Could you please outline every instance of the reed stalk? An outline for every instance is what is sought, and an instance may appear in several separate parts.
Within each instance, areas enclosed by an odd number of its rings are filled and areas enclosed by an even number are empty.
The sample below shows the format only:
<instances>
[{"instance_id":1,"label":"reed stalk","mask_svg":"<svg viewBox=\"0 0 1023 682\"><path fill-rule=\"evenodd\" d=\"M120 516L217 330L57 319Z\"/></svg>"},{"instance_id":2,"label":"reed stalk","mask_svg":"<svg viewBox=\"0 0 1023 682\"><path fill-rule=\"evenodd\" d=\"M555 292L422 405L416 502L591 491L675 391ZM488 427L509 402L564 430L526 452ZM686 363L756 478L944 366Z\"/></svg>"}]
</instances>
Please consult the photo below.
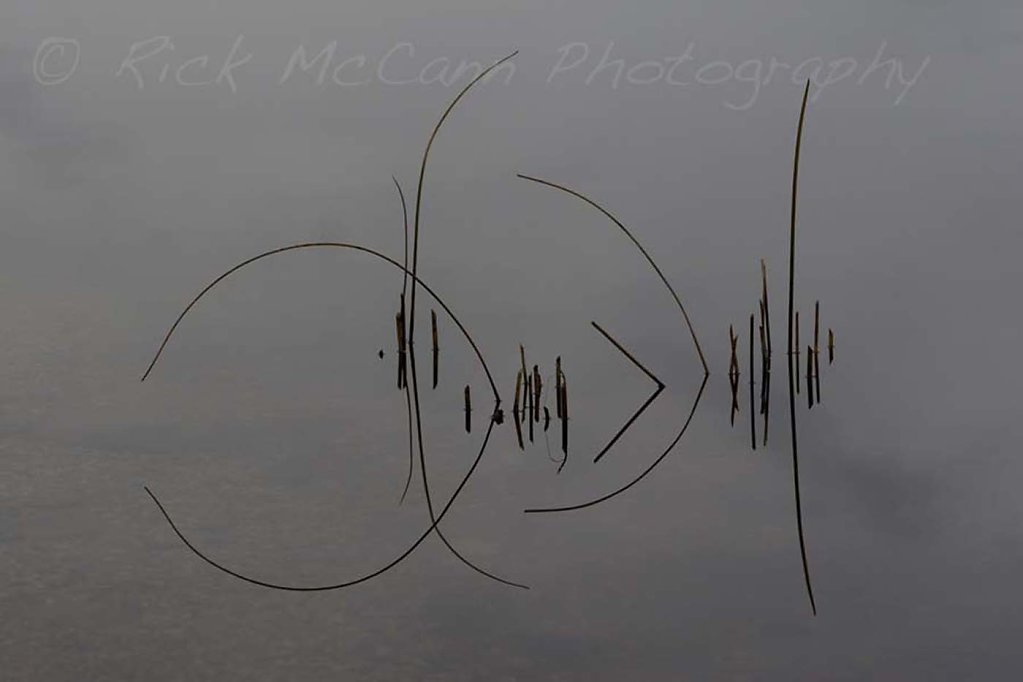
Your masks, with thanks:
<instances>
[{"instance_id":1,"label":"reed stalk","mask_svg":"<svg viewBox=\"0 0 1023 682\"><path fill-rule=\"evenodd\" d=\"M751 447L755 451L757 447L756 434L756 412L754 408L754 321L755 315L751 314L749 318L749 391L750 414L751 434Z\"/></svg>"},{"instance_id":2,"label":"reed stalk","mask_svg":"<svg viewBox=\"0 0 1023 682\"><path fill-rule=\"evenodd\" d=\"M799 543L806 588L813 614L817 615L807 558L802 516L798 466L798 453L794 382L793 359L792 352L794 348L792 336L794 327L793 322L796 243L796 216L799 158L803 126L810 84L808 79L804 90L798 123L793 161L792 190L790 221L790 231L787 346L789 351L788 360L788 371L790 418L792 448L793 482Z\"/></svg>"},{"instance_id":3,"label":"reed stalk","mask_svg":"<svg viewBox=\"0 0 1023 682\"><path fill-rule=\"evenodd\" d=\"M819 301L815 301L815 308L814 333L814 371L815 393L815 402L819 404L821 401L820 392L819 347Z\"/></svg>"}]
</instances>

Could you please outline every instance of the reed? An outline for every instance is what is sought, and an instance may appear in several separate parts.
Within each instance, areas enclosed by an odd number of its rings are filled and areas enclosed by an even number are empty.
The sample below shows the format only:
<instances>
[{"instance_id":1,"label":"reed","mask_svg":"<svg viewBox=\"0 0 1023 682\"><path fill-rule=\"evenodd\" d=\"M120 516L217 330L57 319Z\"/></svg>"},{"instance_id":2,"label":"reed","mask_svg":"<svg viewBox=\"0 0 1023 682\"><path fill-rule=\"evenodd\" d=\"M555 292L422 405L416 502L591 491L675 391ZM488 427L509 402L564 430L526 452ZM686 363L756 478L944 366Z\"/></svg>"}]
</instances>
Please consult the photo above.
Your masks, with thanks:
<instances>
[{"instance_id":1,"label":"reed","mask_svg":"<svg viewBox=\"0 0 1023 682\"><path fill-rule=\"evenodd\" d=\"M513 407L513 420L515 427L518 443L520 450L524 450L524 446L520 420L520 399L523 377L521 370L518 370L516 377L516 383Z\"/></svg>"},{"instance_id":2,"label":"reed","mask_svg":"<svg viewBox=\"0 0 1023 682\"><path fill-rule=\"evenodd\" d=\"M834 357L834 335L833 331L830 327L828 330L828 345L829 361L829 365L833 363Z\"/></svg>"},{"instance_id":3,"label":"reed","mask_svg":"<svg viewBox=\"0 0 1023 682\"><path fill-rule=\"evenodd\" d=\"M533 398L533 379L531 375L527 375L525 386L526 402L526 420L528 423L528 435L530 443L534 443L534 426L533 411L534 407Z\"/></svg>"},{"instance_id":4,"label":"reed","mask_svg":"<svg viewBox=\"0 0 1023 682\"><path fill-rule=\"evenodd\" d=\"M737 343L738 339L734 332L734 328L730 324L729 331L731 354L729 372L729 378L732 401L730 420L731 427L734 427L735 416L739 409L738 395L739 379L739 372L737 354Z\"/></svg>"},{"instance_id":5,"label":"reed","mask_svg":"<svg viewBox=\"0 0 1023 682\"><path fill-rule=\"evenodd\" d=\"M751 314L749 318L749 389L750 414L751 434L751 445L754 452L757 448L756 433L756 412L754 408L754 321L755 315Z\"/></svg>"},{"instance_id":6,"label":"reed","mask_svg":"<svg viewBox=\"0 0 1023 682\"><path fill-rule=\"evenodd\" d=\"M802 516L798 466L798 449L795 402L793 360L792 351L799 346L793 346L793 326L796 241L796 213L800 146L810 83L808 79L804 90L797 129L793 162L791 209L790 214L789 282L788 293L788 329L787 333L789 398L793 472L793 480L797 525L801 557L806 587L813 615L817 615L807 558Z\"/></svg>"},{"instance_id":7,"label":"reed","mask_svg":"<svg viewBox=\"0 0 1023 682\"><path fill-rule=\"evenodd\" d=\"M764 312L764 322L766 331L767 343L767 352L770 357L772 350L770 328L770 313L768 297L767 272L765 259L761 259L762 281L762 297Z\"/></svg>"},{"instance_id":8,"label":"reed","mask_svg":"<svg viewBox=\"0 0 1023 682\"><path fill-rule=\"evenodd\" d=\"M814 388L812 371L813 367L812 359L813 353L812 347L808 346L806 358L806 385L808 404L808 408L812 409L815 403L814 400Z\"/></svg>"},{"instance_id":9,"label":"reed","mask_svg":"<svg viewBox=\"0 0 1023 682\"><path fill-rule=\"evenodd\" d=\"M544 433L547 433L550 423L551 415L550 417L550 412L546 404L543 408L544 418L544 425L543 429Z\"/></svg>"},{"instance_id":10,"label":"reed","mask_svg":"<svg viewBox=\"0 0 1023 682\"><path fill-rule=\"evenodd\" d=\"M818 405L821 401L820 392L819 347L819 301L815 301L814 337L813 351L814 363L815 400Z\"/></svg>"},{"instance_id":11,"label":"reed","mask_svg":"<svg viewBox=\"0 0 1023 682\"><path fill-rule=\"evenodd\" d=\"M425 463L425 451L415 358L415 333L417 293L420 281L418 277L418 252L423 189L428 161L432 146L445 121L460 100L479 82L501 64L517 55L516 51L485 68L463 88L453 99L438 120L425 147L422 157L417 186L413 232L413 251L411 273L411 302L408 320L408 338L412 376L413 399L415 407L415 417L421 474L424 488L424 492L431 521L434 521L434 531L450 551L466 565L481 574L502 583L523 588L527 586L508 581L492 574L475 565L459 553L447 539L436 523L436 517L427 477L427 469ZM494 391L495 409L500 407L500 397L491 376L491 387ZM493 420L489 420L487 435L488 439L494 424Z\"/></svg>"},{"instance_id":12,"label":"reed","mask_svg":"<svg viewBox=\"0 0 1023 682\"><path fill-rule=\"evenodd\" d=\"M770 417L770 400L772 357L773 353L770 326L770 313L768 293L766 261L761 258L763 324L765 332L766 348L763 360L764 367L761 386L762 397L763 429L763 446L767 446Z\"/></svg>"},{"instance_id":13,"label":"reed","mask_svg":"<svg viewBox=\"0 0 1023 682\"><path fill-rule=\"evenodd\" d=\"M404 300L402 297L402 304L400 309L396 316L396 329L398 350L397 357L397 386L400 391L406 389L406 342L404 316Z\"/></svg>"},{"instance_id":14,"label":"reed","mask_svg":"<svg viewBox=\"0 0 1023 682\"><path fill-rule=\"evenodd\" d=\"M562 401L562 418L561 422L562 430L562 449L566 462L568 455L568 431L569 413L568 402L567 379L563 376L561 381ZM563 461L562 466L565 466Z\"/></svg>"},{"instance_id":15,"label":"reed","mask_svg":"<svg viewBox=\"0 0 1023 682\"><path fill-rule=\"evenodd\" d=\"M796 362L797 372L800 365L799 361L801 354L799 347L800 347L799 332L799 311L795 311L795 328L794 332L795 336L795 342L794 351L790 347L790 352L794 352ZM800 382L796 381L796 394L800 394Z\"/></svg>"},{"instance_id":16,"label":"reed","mask_svg":"<svg viewBox=\"0 0 1023 682\"><path fill-rule=\"evenodd\" d=\"M433 368L432 379L432 388L436 390L438 383L439 348L437 320L436 311L432 308L431 311L432 343Z\"/></svg>"},{"instance_id":17,"label":"reed","mask_svg":"<svg viewBox=\"0 0 1023 682\"><path fill-rule=\"evenodd\" d=\"M542 381L538 369L538 365L534 365L533 370L533 419L535 422L539 422L540 414L540 399L542 392Z\"/></svg>"},{"instance_id":18,"label":"reed","mask_svg":"<svg viewBox=\"0 0 1023 682\"><path fill-rule=\"evenodd\" d=\"M561 358L559 355L556 359L555 380L556 408L556 415L558 419L562 419L563 417L561 382L562 378L561 363Z\"/></svg>"},{"instance_id":19,"label":"reed","mask_svg":"<svg viewBox=\"0 0 1023 682\"><path fill-rule=\"evenodd\" d=\"M594 457L594 463L598 462L610 449L624 433L660 394L664 388L664 384L658 378L596 322L591 321L591 325L609 341L613 346L657 384L657 388L653 393L618 431L601 451Z\"/></svg>"},{"instance_id":20,"label":"reed","mask_svg":"<svg viewBox=\"0 0 1023 682\"><path fill-rule=\"evenodd\" d=\"M529 391L528 384L528 379L529 375L527 371L524 351L524 347L520 343L520 353L521 369L523 380L523 385L524 391L522 409L522 419L525 420L529 401L528 395Z\"/></svg>"},{"instance_id":21,"label":"reed","mask_svg":"<svg viewBox=\"0 0 1023 682\"><path fill-rule=\"evenodd\" d=\"M622 222L605 208L593 200L579 192L557 183L520 173L516 175L522 179L553 188L571 195L583 201L602 213L620 229L639 250L667 288L675 301L680 311L691 336L705 374L709 376L709 368L698 339L688 314L677 293L656 263L642 245Z\"/></svg>"},{"instance_id":22,"label":"reed","mask_svg":"<svg viewBox=\"0 0 1023 682\"><path fill-rule=\"evenodd\" d=\"M402 283L401 298L403 302L407 289L409 276L408 249L409 227L407 205L402 188L396 177L392 174L392 180L397 191L402 210L403 222L403 242ZM408 436L408 467L406 479L399 501L399 505L403 504L410 486L414 470L414 449L411 397L406 390L405 395ZM403 388L404 376L399 376L399 389ZM400 325L403 334L404 328L404 318ZM383 349L378 355L383 359Z\"/></svg>"},{"instance_id":23,"label":"reed","mask_svg":"<svg viewBox=\"0 0 1023 682\"><path fill-rule=\"evenodd\" d=\"M466 433L471 433L471 415L472 411L471 400L470 386L466 385L464 390L465 412L465 427Z\"/></svg>"},{"instance_id":24,"label":"reed","mask_svg":"<svg viewBox=\"0 0 1023 682\"><path fill-rule=\"evenodd\" d=\"M766 408L766 400L767 376L768 368L763 303L762 298L759 303L760 321L758 327L761 357L761 376L760 399L760 414L763 414Z\"/></svg>"}]
</instances>

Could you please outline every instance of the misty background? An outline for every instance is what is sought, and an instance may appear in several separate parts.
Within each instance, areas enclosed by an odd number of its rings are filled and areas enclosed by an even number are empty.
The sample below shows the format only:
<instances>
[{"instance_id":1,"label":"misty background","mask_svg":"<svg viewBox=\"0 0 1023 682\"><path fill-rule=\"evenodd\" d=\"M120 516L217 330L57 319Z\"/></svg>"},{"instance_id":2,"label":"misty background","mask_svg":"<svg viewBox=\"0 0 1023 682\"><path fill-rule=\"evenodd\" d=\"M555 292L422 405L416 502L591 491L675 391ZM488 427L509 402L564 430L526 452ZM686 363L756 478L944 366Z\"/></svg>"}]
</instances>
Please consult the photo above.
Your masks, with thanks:
<instances>
[{"instance_id":1,"label":"misty background","mask_svg":"<svg viewBox=\"0 0 1023 682\"><path fill-rule=\"evenodd\" d=\"M3 679L843 680L1006 679L1023 671L1015 635L1023 625L1020 423L1020 214L1023 9L1004 1L646 3L568 2L176 2L157 6L116 0L40 3L14 0L0 10L0 619ZM496 428L481 464L441 525L452 543L475 563L532 589L507 588L468 570L433 536L393 571L349 590L307 594L270 591L222 575L186 550L142 489L148 484L197 546L232 568L266 580L313 585L358 577L396 557L430 525L418 466L406 503L397 505L408 467L404 396L395 388L394 324L402 273L368 255L335 250L289 253L258 263L225 281L186 318L149 380L138 381L172 321L200 288L229 267L264 250L309 239L356 242L402 259L402 216L391 174L413 199L422 151L439 115L473 73L461 63L487 64L517 49L514 67L469 92L449 118L432 149L422 209L419 273L451 306L478 343L510 410L520 342L546 377L560 354L572 394L571 456L560 476L542 438L520 453L510 423ZM791 157L804 79L813 78L801 159L796 303L806 321L820 299L823 327L836 330L836 361L822 376L823 404L799 414L803 511L819 616L811 617L801 575L793 503L783 362ZM476 455L490 406L485 372L443 314L439 389L422 391L426 454L434 503L446 501ZM775 352L770 445L751 453L744 392L736 428L728 427L728 324L744 333L760 289L759 258L769 264ZM519 172L563 183L600 201L634 231L684 300L709 361L711 377L689 432L653 474L622 496L589 510L524 516L523 508L578 503L618 488L659 456L688 414L703 372L671 297L635 248L599 213L574 198L516 178ZM666 383L667 389L597 466L593 457L654 387L593 329L596 320ZM462 388L471 384L476 406L472 436L463 432ZM417 337L426 348L431 301L420 292Z\"/></svg>"}]
</instances>

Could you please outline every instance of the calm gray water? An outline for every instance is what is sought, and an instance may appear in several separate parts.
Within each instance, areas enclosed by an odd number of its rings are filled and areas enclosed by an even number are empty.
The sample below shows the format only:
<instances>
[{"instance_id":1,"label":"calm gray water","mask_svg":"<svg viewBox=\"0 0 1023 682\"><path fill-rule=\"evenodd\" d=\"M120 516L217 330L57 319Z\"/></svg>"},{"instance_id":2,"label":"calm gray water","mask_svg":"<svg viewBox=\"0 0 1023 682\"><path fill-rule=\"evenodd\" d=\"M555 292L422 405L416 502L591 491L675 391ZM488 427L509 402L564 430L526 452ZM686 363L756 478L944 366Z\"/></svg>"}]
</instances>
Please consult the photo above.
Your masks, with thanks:
<instances>
[{"instance_id":1,"label":"calm gray water","mask_svg":"<svg viewBox=\"0 0 1023 682\"><path fill-rule=\"evenodd\" d=\"M183 2L156 9L118 0L39 5L17 0L0 11L0 678L7 680L519 680L1013 680L1023 669L1014 635L1023 627L1023 508L1018 493L1019 291L1022 17L1012 3L797 3L790 0L628 8L612 3L303 3ZM223 283L186 318L149 381L138 381L169 325L194 293L226 268L263 250L305 240L352 241L402 258L401 211L390 175L413 197L421 152L438 115L469 77L454 71L462 60L488 63L518 47L515 69L469 93L437 139L424 188L419 269L473 334L510 410L520 342L548 378L559 354L571 387L571 458L560 475L542 437L522 453L506 420L442 525L453 545L483 568L532 587L528 592L495 584L460 564L435 537L379 579L341 591L302 594L267 590L229 578L187 552L143 489L149 485L195 544L230 567L266 581L312 586L354 578L388 563L430 526L418 465L407 501L398 505L408 466L404 396L394 388L394 317L402 273L368 255L339 251L287 253L255 265ZM819 615L810 617L796 542L783 363L790 165L802 79L816 79L804 136L796 304L807 320L816 299L837 337L837 362L823 371L823 404L798 410L805 527ZM485 372L449 319L441 315L441 385L421 392L428 473L435 502L447 500L476 455L490 406ZM759 258L768 260L776 349L770 446L750 452L745 392L737 427L728 427L728 324L743 331L759 292ZM653 462L681 427L703 374L673 300L630 242L599 213L575 199L514 177L520 171L564 183L597 198L636 232L686 303L713 372L689 432L655 472L623 496L591 509L556 515L523 515L523 508L578 503L618 488ZM667 384L665 391L598 465L591 459L652 390L652 384L589 325L597 320ZM429 298L419 294L420 382L429 384ZM463 432L462 388L472 385L474 433Z\"/></svg>"}]
</instances>

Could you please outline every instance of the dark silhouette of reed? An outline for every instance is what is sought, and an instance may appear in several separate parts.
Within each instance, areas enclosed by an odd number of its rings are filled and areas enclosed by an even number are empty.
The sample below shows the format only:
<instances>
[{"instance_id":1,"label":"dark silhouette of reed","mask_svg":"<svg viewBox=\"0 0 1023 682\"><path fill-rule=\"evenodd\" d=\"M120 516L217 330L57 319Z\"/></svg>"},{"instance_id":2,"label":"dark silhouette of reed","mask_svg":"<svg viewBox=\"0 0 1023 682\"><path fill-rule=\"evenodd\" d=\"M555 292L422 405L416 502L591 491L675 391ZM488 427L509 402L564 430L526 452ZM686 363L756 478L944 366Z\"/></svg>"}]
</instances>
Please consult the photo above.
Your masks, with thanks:
<instances>
[{"instance_id":1,"label":"dark silhouette of reed","mask_svg":"<svg viewBox=\"0 0 1023 682\"><path fill-rule=\"evenodd\" d=\"M763 431L763 446L767 446L770 412L770 395L772 360L772 346L770 324L770 312L768 294L766 261L761 258L762 284L762 304L764 333L766 344L762 360L763 366L761 391L762 395Z\"/></svg>"},{"instance_id":2,"label":"dark silhouette of reed","mask_svg":"<svg viewBox=\"0 0 1023 682\"><path fill-rule=\"evenodd\" d=\"M566 378L562 375L561 386L562 418L561 417L562 435L562 450L564 458L558 471L560 471L568 457L568 429L569 419L568 396L567 382Z\"/></svg>"},{"instance_id":3,"label":"dark silhouette of reed","mask_svg":"<svg viewBox=\"0 0 1023 682\"><path fill-rule=\"evenodd\" d=\"M812 409L815 403L814 398L813 367L813 350L811 346L808 346L806 358L806 384L808 405L808 409Z\"/></svg>"},{"instance_id":4,"label":"dark silhouette of reed","mask_svg":"<svg viewBox=\"0 0 1023 682\"><path fill-rule=\"evenodd\" d=\"M829 361L829 365L833 363L834 357L834 335L833 331L829 327L828 332L828 345Z\"/></svg>"},{"instance_id":5,"label":"dark silhouette of reed","mask_svg":"<svg viewBox=\"0 0 1023 682\"><path fill-rule=\"evenodd\" d=\"M749 392L750 414L751 436L751 447L755 451L757 446L756 435L756 418L757 414L754 408L754 321L755 314L751 314L749 318Z\"/></svg>"},{"instance_id":6,"label":"dark silhouette of reed","mask_svg":"<svg viewBox=\"0 0 1023 682\"><path fill-rule=\"evenodd\" d=\"M800 366L799 360L801 356L799 334L800 323L799 320L799 311L795 311L795 337L794 346L795 350L793 351L795 355L797 372ZM800 394L800 382L796 381L796 394Z\"/></svg>"},{"instance_id":7,"label":"dark silhouette of reed","mask_svg":"<svg viewBox=\"0 0 1023 682\"><path fill-rule=\"evenodd\" d=\"M458 93L438 120L424 150L417 187L413 235L412 283L409 328L409 356L412 376L413 399L415 407L415 416L420 465L428 511L432 521L437 520L428 483L425 462L425 451L418 388L418 377L415 358L415 331L418 272L418 260L422 195L429 154L435 139L448 116L457 104L472 87L500 65L516 55L517 50L483 70ZM498 577L480 568L460 555L437 527L435 531L444 544L469 567L486 576L511 586L526 587ZM494 413L500 408L500 397L492 380L491 382L495 400ZM495 423L492 418L488 423L488 433Z\"/></svg>"},{"instance_id":8,"label":"dark silhouette of reed","mask_svg":"<svg viewBox=\"0 0 1023 682\"><path fill-rule=\"evenodd\" d=\"M793 321L796 242L796 216L799 158L803 127L810 82L808 80L804 90L797 129L793 162L792 189L790 223L788 310L788 329L787 333L789 398L794 492L798 535L805 583L813 615L817 614L806 553L806 547L803 526L798 465L798 452L794 385L793 350L799 346L793 345L793 331L799 327Z\"/></svg>"},{"instance_id":9,"label":"dark silhouette of reed","mask_svg":"<svg viewBox=\"0 0 1023 682\"><path fill-rule=\"evenodd\" d=\"M560 420L563 416L561 383L562 376L561 365L561 358L559 355L556 359L555 379L556 389L555 387L556 397L556 415Z\"/></svg>"},{"instance_id":10,"label":"dark silhouette of reed","mask_svg":"<svg viewBox=\"0 0 1023 682\"><path fill-rule=\"evenodd\" d=\"M767 384L766 379L766 374L768 369L766 358L766 343L763 302L762 299L758 301L759 317L758 331L761 362L761 377L759 399L759 414L764 414L766 400L765 389Z\"/></svg>"},{"instance_id":11,"label":"dark silhouette of reed","mask_svg":"<svg viewBox=\"0 0 1023 682\"><path fill-rule=\"evenodd\" d=\"M533 378L531 374L527 376L525 385L526 401L526 420L528 424L528 435L530 443L534 442L534 420L533 416L534 410L534 403Z\"/></svg>"},{"instance_id":12,"label":"dark silhouette of reed","mask_svg":"<svg viewBox=\"0 0 1023 682\"><path fill-rule=\"evenodd\" d=\"M522 370L518 370L516 377L516 384L513 408L513 420L515 427L518 443L520 450L524 450L524 446L520 420L521 408L520 398L523 379Z\"/></svg>"},{"instance_id":13,"label":"dark silhouette of reed","mask_svg":"<svg viewBox=\"0 0 1023 682\"><path fill-rule=\"evenodd\" d=\"M432 340L433 362L432 388L436 390L438 383L439 349L437 320L436 311L431 309Z\"/></svg>"},{"instance_id":14,"label":"dark silhouette of reed","mask_svg":"<svg viewBox=\"0 0 1023 682\"><path fill-rule=\"evenodd\" d=\"M731 426L734 427L735 416L739 409L738 395L739 381L739 371L737 353L737 347L738 337L736 336L732 324L729 327L730 351L730 364L728 373L732 399L730 421Z\"/></svg>"},{"instance_id":15,"label":"dark silhouette of reed","mask_svg":"<svg viewBox=\"0 0 1023 682\"><path fill-rule=\"evenodd\" d=\"M401 295L399 311L396 316L396 327L398 351L397 355L398 367L397 387L401 390L405 389L407 385L407 369L406 358L407 348L405 306L405 302L404 295Z\"/></svg>"},{"instance_id":16,"label":"dark silhouette of reed","mask_svg":"<svg viewBox=\"0 0 1023 682\"><path fill-rule=\"evenodd\" d=\"M665 285L674 299L683 317L690 333L704 370L705 375L709 375L709 369L704 357L703 352L686 310L674 289L646 250L623 223L603 207L585 195L557 183L519 173L517 177L556 189L576 197L589 204L610 219L630 240L640 251Z\"/></svg>"},{"instance_id":17,"label":"dark silhouette of reed","mask_svg":"<svg viewBox=\"0 0 1023 682\"><path fill-rule=\"evenodd\" d=\"M523 382L522 418L524 423L529 405L529 394L530 392L528 379L529 375L527 371L524 351L524 347L520 343L520 352L521 370Z\"/></svg>"},{"instance_id":18,"label":"dark silhouette of reed","mask_svg":"<svg viewBox=\"0 0 1023 682\"><path fill-rule=\"evenodd\" d=\"M470 386L466 385L464 390L465 412L465 429L467 433L471 433L471 416L472 408L471 403Z\"/></svg>"},{"instance_id":19,"label":"dark silhouette of reed","mask_svg":"<svg viewBox=\"0 0 1023 682\"><path fill-rule=\"evenodd\" d=\"M540 399L542 392L542 382L538 368L538 365L533 365L533 422L539 422L540 418Z\"/></svg>"},{"instance_id":20,"label":"dark silhouette of reed","mask_svg":"<svg viewBox=\"0 0 1023 682\"><path fill-rule=\"evenodd\" d=\"M820 352L819 345L819 301L815 301L815 308L814 331L813 358L815 393L815 402L819 404L821 402L820 391L820 380L819 357Z\"/></svg>"},{"instance_id":21,"label":"dark silhouette of reed","mask_svg":"<svg viewBox=\"0 0 1023 682\"><path fill-rule=\"evenodd\" d=\"M399 314L401 318L399 322L399 346L404 346L405 321L404 316L404 301L407 289L409 275L408 266L408 244L409 228L407 206L402 188L396 177L392 175L392 180L398 193L399 201L402 209L403 223L403 249L401 305ZM411 397L405 385L404 359L399 352L399 389L404 390L406 401L406 425L408 433L408 467L406 479L399 501L399 505L403 504L409 490L414 471L414 455L413 432ZM383 357L382 349L379 356Z\"/></svg>"}]
</instances>

